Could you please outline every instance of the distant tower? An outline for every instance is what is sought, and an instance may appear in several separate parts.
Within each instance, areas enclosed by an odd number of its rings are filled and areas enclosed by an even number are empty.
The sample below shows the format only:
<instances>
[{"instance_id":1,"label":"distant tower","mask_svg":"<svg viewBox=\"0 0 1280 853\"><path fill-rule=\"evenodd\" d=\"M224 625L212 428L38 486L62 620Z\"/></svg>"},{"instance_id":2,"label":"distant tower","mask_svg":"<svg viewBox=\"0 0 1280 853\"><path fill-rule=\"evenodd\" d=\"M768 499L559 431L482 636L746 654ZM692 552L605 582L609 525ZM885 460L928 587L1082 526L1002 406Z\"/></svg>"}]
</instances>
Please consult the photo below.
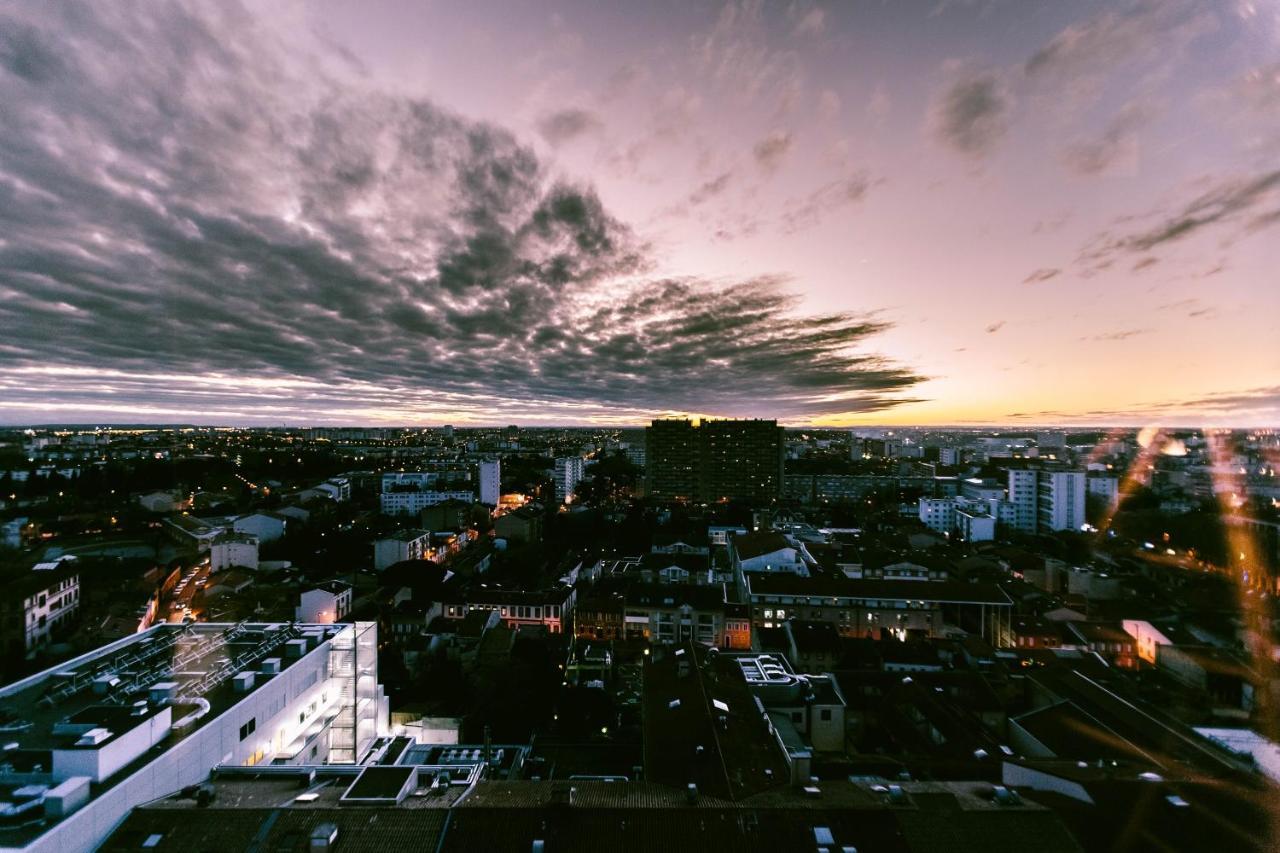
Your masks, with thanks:
<instances>
[{"instance_id":1,"label":"distant tower","mask_svg":"<svg viewBox=\"0 0 1280 853\"><path fill-rule=\"evenodd\" d=\"M583 461L580 456L555 458L554 485L557 500L562 503L569 501L576 491L577 486L583 477Z\"/></svg>"},{"instance_id":2,"label":"distant tower","mask_svg":"<svg viewBox=\"0 0 1280 853\"><path fill-rule=\"evenodd\" d=\"M501 464L500 459L480 461L478 468L479 489L478 487L479 502L491 506L497 506L499 502L501 483Z\"/></svg>"}]
</instances>

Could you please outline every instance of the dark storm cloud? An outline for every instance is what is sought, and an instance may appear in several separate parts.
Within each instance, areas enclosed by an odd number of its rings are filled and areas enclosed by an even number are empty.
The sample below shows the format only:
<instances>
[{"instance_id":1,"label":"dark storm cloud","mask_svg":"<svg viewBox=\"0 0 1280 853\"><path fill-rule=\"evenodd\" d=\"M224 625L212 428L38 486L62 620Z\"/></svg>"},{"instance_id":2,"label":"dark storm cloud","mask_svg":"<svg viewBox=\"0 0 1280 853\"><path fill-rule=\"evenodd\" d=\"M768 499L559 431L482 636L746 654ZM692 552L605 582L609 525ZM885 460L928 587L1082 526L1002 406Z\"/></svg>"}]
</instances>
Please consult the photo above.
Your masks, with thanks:
<instances>
[{"instance_id":1,"label":"dark storm cloud","mask_svg":"<svg viewBox=\"0 0 1280 853\"><path fill-rule=\"evenodd\" d=\"M991 72L971 72L949 85L933 103L933 121L935 132L940 140L960 153L981 158L991 152L1006 132L1009 98L999 77Z\"/></svg>"},{"instance_id":2,"label":"dark storm cloud","mask_svg":"<svg viewBox=\"0 0 1280 853\"><path fill-rule=\"evenodd\" d=\"M589 133L599 130L603 124L596 114L587 110L575 108L557 111L542 116L537 123L538 132L554 147Z\"/></svg>"},{"instance_id":3,"label":"dark storm cloud","mask_svg":"<svg viewBox=\"0 0 1280 853\"><path fill-rule=\"evenodd\" d=\"M378 411L408 421L434 412L567 421L603 416L636 419L662 409L797 417L890 407L903 399L920 377L861 349L885 325L853 315L802 316L782 280L763 278L734 283L652 278L645 246L605 210L591 188L552 178L532 150L501 129L460 119L426 102L347 85L306 58L302 69L238 7L40 4L0 10L0 328L0 418L24 421L24 412L99 411L127 419L196 416L229 420L363 420Z\"/></svg>"}]
</instances>

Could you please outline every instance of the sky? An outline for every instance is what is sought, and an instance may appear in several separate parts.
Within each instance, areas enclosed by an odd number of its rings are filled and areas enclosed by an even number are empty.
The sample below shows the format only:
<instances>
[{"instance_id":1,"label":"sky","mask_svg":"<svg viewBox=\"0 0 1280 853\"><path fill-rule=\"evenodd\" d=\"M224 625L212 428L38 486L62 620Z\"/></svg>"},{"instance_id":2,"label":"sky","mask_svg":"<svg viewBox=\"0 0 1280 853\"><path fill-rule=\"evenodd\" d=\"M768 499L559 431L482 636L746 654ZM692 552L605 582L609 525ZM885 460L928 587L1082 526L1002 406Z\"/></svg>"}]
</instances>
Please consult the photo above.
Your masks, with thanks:
<instances>
[{"instance_id":1,"label":"sky","mask_svg":"<svg viewBox=\"0 0 1280 853\"><path fill-rule=\"evenodd\" d=\"M500 2L0 3L0 423L439 424L635 424L664 415L776 418L790 425L938 424L1276 425L1280 408L1280 0L813 2Z\"/></svg>"}]
</instances>

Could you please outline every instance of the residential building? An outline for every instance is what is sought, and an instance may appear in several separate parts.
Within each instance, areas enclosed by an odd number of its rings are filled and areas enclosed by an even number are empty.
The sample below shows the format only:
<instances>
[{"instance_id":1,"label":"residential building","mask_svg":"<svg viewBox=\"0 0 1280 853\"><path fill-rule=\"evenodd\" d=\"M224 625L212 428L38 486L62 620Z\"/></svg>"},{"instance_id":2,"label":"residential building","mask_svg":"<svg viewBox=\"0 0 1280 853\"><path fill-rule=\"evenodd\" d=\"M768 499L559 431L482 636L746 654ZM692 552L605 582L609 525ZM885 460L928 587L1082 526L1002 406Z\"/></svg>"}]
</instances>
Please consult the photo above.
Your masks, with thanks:
<instances>
[{"instance_id":1,"label":"residential building","mask_svg":"<svg viewBox=\"0 0 1280 853\"><path fill-rule=\"evenodd\" d=\"M786 573L751 573L744 575L744 589L754 628L773 628L792 618L833 623L843 637L944 637L956 632L978 634L996 647L1011 646L1012 600L995 584L927 580L852 579L832 576L808 578Z\"/></svg>"},{"instance_id":2,"label":"residential building","mask_svg":"<svg viewBox=\"0 0 1280 853\"><path fill-rule=\"evenodd\" d=\"M1008 502L1011 514L1010 525L1020 532L1031 534L1081 529L1085 522L1086 475L1084 471L1030 469L1008 469Z\"/></svg>"},{"instance_id":3,"label":"residential building","mask_svg":"<svg viewBox=\"0 0 1280 853\"><path fill-rule=\"evenodd\" d=\"M776 500L781 494L783 475L784 431L774 420L703 420L699 426L699 468L698 499L705 502L733 500L767 501Z\"/></svg>"},{"instance_id":4,"label":"residential building","mask_svg":"<svg viewBox=\"0 0 1280 853\"><path fill-rule=\"evenodd\" d=\"M184 507L186 503L185 498L175 491L157 491L140 495L137 500L142 507L150 512L163 513L173 512Z\"/></svg>"},{"instance_id":5,"label":"residential building","mask_svg":"<svg viewBox=\"0 0 1280 853\"><path fill-rule=\"evenodd\" d=\"M582 458L578 456L559 457L554 460L553 482L556 499L559 503L566 503L571 502L579 484L583 478L584 462Z\"/></svg>"},{"instance_id":6,"label":"residential building","mask_svg":"<svg viewBox=\"0 0 1280 853\"><path fill-rule=\"evenodd\" d=\"M933 531L943 535L950 535L955 526L956 501L952 498L929 498L921 497L918 503L918 513L920 521Z\"/></svg>"},{"instance_id":7,"label":"residential building","mask_svg":"<svg viewBox=\"0 0 1280 853\"><path fill-rule=\"evenodd\" d=\"M182 547L193 549L199 553L209 550L216 537L226 531L225 525L211 524L193 516L184 513L164 519L164 531Z\"/></svg>"},{"instance_id":8,"label":"residential building","mask_svg":"<svg viewBox=\"0 0 1280 853\"><path fill-rule=\"evenodd\" d=\"M662 500L691 501L696 499L698 492L698 470L699 460L698 433L690 420L653 420L645 432L645 492L647 496Z\"/></svg>"},{"instance_id":9,"label":"residential building","mask_svg":"<svg viewBox=\"0 0 1280 853\"><path fill-rule=\"evenodd\" d=\"M955 509L954 534L959 541L970 542L993 541L995 537L997 521L996 517L991 513L987 504L979 501L965 501L958 498Z\"/></svg>"},{"instance_id":10,"label":"residential building","mask_svg":"<svg viewBox=\"0 0 1280 853\"><path fill-rule=\"evenodd\" d=\"M1007 499L1012 511L1011 525L1014 529L1023 533L1034 534L1038 531L1039 515L1038 509L1039 503L1038 472L1033 469L1009 469L1008 474L1008 486Z\"/></svg>"},{"instance_id":11,"label":"residential building","mask_svg":"<svg viewBox=\"0 0 1280 853\"><path fill-rule=\"evenodd\" d=\"M752 694L758 698L776 728L793 727L814 751L840 753L846 749L846 700L834 676L830 674L796 674L786 655L753 653L733 656Z\"/></svg>"},{"instance_id":12,"label":"residential building","mask_svg":"<svg viewBox=\"0 0 1280 853\"><path fill-rule=\"evenodd\" d=\"M494 532L496 537L516 542L533 543L540 542L542 537L543 513L538 505L527 505L500 515L494 519Z\"/></svg>"},{"instance_id":13,"label":"residential building","mask_svg":"<svg viewBox=\"0 0 1280 853\"><path fill-rule=\"evenodd\" d=\"M809 573L809 568L804 558L803 546L781 533L773 531L733 535L729 541L730 560L736 576L745 573L784 573L807 577Z\"/></svg>"},{"instance_id":14,"label":"residential building","mask_svg":"<svg viewBox=\"0 0 1280 853\"><path fill-rule=\"evenodd\" d=\"M463 620L470 613L478 611L496 611L507 628L538 625L544 626L552 633L562 633L571 618L576 594L573 589L557 588L540 591L520 591L476 586L443 604L443 617L449 620Z\"/></svg>"},{"instance_id":15,"label":"residential building","mask_svg":"<svg viewBox=\"0 0 1280 853\"><path fill-rule=\"evenodd\" d=\"M1053 471L1039 471L1039 482L1038 529L1042 532L1069 531L1079 531L1085 523L1085 508L1086 476L1084 471Z\"/></svg>"},{"instance_id":16,"label":"residential building","mask_svg":"<svg viewBox=\"0 0 1280 853\"><path fill-rule=\"evenodd\" d=\"M1108 510L1114 510L1119 502L1119 478L1115 476L1090 474L1086 479L1087 494L1096 495L1105 500Z\"/></svg>"},{"instance_id":17,"label":"residential building","mask_svg":"<svg viewBox=\"0 0 1280 853\"><path fill-rule=\"evenodd\" d=\"M478 463L478 491L477 498L479 502L490 507L495 507L499 504L501 492L501 459L483 460Z\"/></svg>"},{"instance_id":18,"label":"residential building","mask_svg":"<svg viewBox=\"0 0 1280 853\"><path fill-rule=\"evenodd\" d=\"M400 561L427 559L430 552L430 532L415 528L398 531L389 537L376 540L373 544L373 566L376 571L381 571Z\"/></svg>"},{"instance_id":19,"label":"residential building","mask_svg":"<svg viewBox=\"0 0 1280 853\"><path fill-rule=\"evenodd\" d=\"M232 523L232 528L235 532L255 536L261 542L269 542L277 540L283 537L287 531L289 519L276 513L263 512L250 514L235 519Z\"/></svg>"},{"instance_id":20,"label":"residential building","mask_svg":"<svg viewBox=\"0 0 1280 853\"><path fill-rule=\"evenodd\" d=\"M783 431L774 420L705 420L696 425L687 420L654 420L646 430L646 495L663 500L714 502L732 500L771 501L782 495L784 447Z\"/></svg>"},{"instance_id":21,"label":"residential building","mask_svg":"<svg viewBox=\"0 0 1280 853\"><path fill-rule=\"evenodd\" d=\"M407 491L385 492L380 495L380 506L382 514L395 516L418 515L423 509L449 501L461 501L469 503L475 499L475 492L460 490L441 491L428 490L426 491Z\"/></svg>"},{"instance_id":22,"label":"residential building","mask_svg":"<svg viewBox=\"0 0 1280 853\"><path fill-rule=\"evenodd\" d=\"M80 606L80 581L79 570L74 557L67 556L56 561L39 564L33 569L20 571L0 579L6 593L0 597L0 653L12 658L26 657L46 646L73 620Z\"/></svg>"},{"instance_id":23,"label":"residential building","mask_svg":"<svg viewBox=\"0 0 1280 853\"><path fill-rule=\"evenodd\" d=\"M210 572L217 572L236 567L257 570L259 561L259 541L257 537L249 534L227 532L219 535L213 540L210 549Z\"/></svg>"},{"instance_id":24,"label":"residential building","mask_svg":"<svg viewBox=\"0 0 1280 853\"><path fill-rule=\"evenodd\" d=\"M341 476L331 478L313 487L313 490L323 495L334 502L339 503L350 500L352 491L352 484L350 478Z\"/></svg>"},{"instance_id":25,"label":"residential building","mask_svg":"<svg viewBox=\"0 0 1280 853\"><path fill-rule=\"evenodd\" d=\"M353 587L348 583L336 581L329 581L302 592L295 612L297 621L310 624L330 624L342 621L351 610L352 606Z\"/></svg>"}]
</instances>

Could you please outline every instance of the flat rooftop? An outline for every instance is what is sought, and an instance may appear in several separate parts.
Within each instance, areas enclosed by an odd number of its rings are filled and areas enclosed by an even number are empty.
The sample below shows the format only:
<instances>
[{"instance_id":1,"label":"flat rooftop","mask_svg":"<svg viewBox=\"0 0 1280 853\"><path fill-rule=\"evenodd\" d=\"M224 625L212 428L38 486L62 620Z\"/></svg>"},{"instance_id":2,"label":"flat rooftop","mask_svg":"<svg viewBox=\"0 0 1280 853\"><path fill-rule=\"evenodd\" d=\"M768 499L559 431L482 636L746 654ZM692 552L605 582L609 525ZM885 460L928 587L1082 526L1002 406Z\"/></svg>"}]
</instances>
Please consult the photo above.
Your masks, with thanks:
<instances>
[{"instance_id":1,"label":"flat rooftop","mask_svg":"<svg viewBox=\"0 0 1280 853\"><path fill-rule=\"evenodd\" d=\"M92 799L156 758L157 752L165 750L211 722L274 676L260 672L263 660L277 661L281 672L301 659L286 654L287 641L309 635L308 652L350 626L277 623L199 624L162 624L0 689L0 739L7 747L0 757L0 800L7 800L14 790L29 782L29 774L52 773L54 749L99 749L148 719L167 710L175 723L208 704L208 711L171 730L158 745L91 788ZM44 824L14 827L0 825L0 847L21 846L53 825L47 819ZM255 671L254 689L239 692L233 683L234 675L246 670Z\"/></svg>"},{"instance_id":2,"label":"flat rooftop","mask_svg":"<svg viewBox=\"0 0 1280 853\"><path fill-rule=\"evenodd\" d=\"M854 847L894 853L947 850L1011 853L1025 850L1028 837L1042 853L1077 853L1080 849L1051 811L1027 799L998 803L986 782L907 782L893 785L899 796L892 797L888 787L870 782L822 782L809 791L787 788L756 795L745 802L726 799L645 782L574 781L570 782L479 782L469 786L431 787L431 774L420 772L411 792L396 804L340 806L340 796L354 776L320 767L310 779L303 768L291 768L292 773L219 772L207 783L210 796L203 807L193 797L172 796L137 808L103 845L102 850L306 849L312 831L336 832L338 849L379 853L393 849L485 850L529 850L540 839L548 850L608 850L626 842L626 848L656 852L682 848L719 853Z\"/></svg>"}]
</instances>

